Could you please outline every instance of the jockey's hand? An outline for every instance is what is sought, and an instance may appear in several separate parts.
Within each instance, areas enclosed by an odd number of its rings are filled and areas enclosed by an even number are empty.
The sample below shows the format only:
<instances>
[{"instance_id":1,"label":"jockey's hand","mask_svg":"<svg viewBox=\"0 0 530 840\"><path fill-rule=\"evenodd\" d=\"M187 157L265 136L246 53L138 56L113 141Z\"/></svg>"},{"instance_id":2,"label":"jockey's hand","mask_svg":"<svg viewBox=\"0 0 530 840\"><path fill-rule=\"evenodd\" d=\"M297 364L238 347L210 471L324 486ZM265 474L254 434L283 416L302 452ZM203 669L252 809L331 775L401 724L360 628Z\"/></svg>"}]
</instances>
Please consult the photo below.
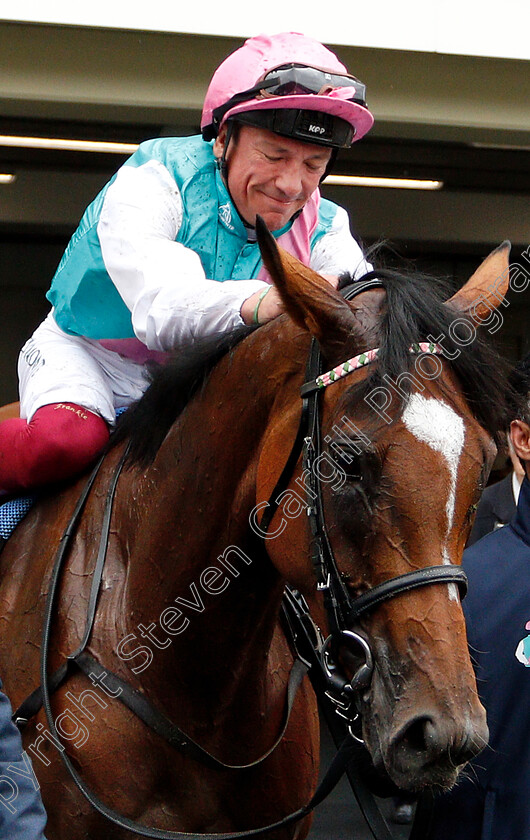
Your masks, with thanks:
<instances>
[{"instance_id":1,"label":"jockey's hand","mask_svg":"<svg viewBox=\"0 0 530 840\"><path fill-rule=\"evenodd\" d=\"M261 290L255 293L244 301L241 307L240 313L245 324L264 324L273 319L284 312L284 306L280 296L276 288L272 285L265 289ZM339 280L338 276L334 275L320 275L335 288L337 288Z\"/></svg>"},{"instance_id":2,"label":"jockey's hand","mask_svg":"<svg viewBox=\"0 0 530 840\"><path fill-rule=\"evenodd\" d=\"M244 323L248 325L257 324L264 324L273 319L284 312L284 305L278 292L274 286L270 285L267 289L263 289L253 294L243 302L240 312Z\"/></svg>"}]
</instances>

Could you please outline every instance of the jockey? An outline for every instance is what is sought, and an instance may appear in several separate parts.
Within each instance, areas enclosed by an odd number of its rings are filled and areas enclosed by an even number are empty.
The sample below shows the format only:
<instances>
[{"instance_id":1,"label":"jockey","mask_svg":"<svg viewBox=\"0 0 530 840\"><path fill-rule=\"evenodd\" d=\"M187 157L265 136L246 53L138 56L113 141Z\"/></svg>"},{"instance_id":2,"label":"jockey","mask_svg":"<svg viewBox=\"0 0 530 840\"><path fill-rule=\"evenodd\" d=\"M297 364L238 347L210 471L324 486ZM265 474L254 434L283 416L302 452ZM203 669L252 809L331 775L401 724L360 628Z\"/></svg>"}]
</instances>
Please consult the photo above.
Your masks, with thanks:
<instances>
[{"instance_id":1,"label":"jockey","mask_svg":"<svg viewBox=\"0 0 530 840\"><path fill-rule=\"evenodd\" d=\"M350 231L346 210L320 197L318 186L329 171L339 150L348 148L371 128L374 119L365 104L365 89L327 47L297 32L251 38L225 60L214 74L205 97L200 136L156 139L142 143L88 207L61 260L47 296L53 310L22 349L19 362L20 416L0 423L0 492L5 494L74 476L88 466L105 444L115 420L115 409L139 398L147 386L146 365L195 340L247 324L263 324L282 313L282 304L262 265L254 227L256 215L261 215L281 246L332 281L345 270L359 278L370 268Z\"/></svg>"}]
</instances>

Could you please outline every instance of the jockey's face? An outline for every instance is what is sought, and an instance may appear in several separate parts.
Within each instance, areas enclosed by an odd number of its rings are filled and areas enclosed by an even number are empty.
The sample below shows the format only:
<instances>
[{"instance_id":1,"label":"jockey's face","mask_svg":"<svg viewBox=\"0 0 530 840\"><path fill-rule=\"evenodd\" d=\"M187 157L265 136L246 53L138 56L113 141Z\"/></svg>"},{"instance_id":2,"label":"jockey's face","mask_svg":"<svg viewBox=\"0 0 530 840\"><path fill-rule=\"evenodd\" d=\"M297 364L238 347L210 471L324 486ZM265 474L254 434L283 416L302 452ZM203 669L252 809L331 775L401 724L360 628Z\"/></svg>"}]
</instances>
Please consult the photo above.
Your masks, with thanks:
<instances>
[{"instance_id":1,"label":"jockey's face","mask_svg":"<svg viewBox=\"0 0 530 840\"><path fill-rule=\"evenodd\" d=\"M236 139L229 142L226 158L228 169L228 187L232 198L240 214L247 223L254 226L257 213L263 218L270 230L279 230L302 208L318 186L332 152L326 148L277 135L265 129L246 125L241 125ZM214 145L214 153L217 158L221 157L226 139L226 128L224 125Z\"/></svg>"}]
</instances>

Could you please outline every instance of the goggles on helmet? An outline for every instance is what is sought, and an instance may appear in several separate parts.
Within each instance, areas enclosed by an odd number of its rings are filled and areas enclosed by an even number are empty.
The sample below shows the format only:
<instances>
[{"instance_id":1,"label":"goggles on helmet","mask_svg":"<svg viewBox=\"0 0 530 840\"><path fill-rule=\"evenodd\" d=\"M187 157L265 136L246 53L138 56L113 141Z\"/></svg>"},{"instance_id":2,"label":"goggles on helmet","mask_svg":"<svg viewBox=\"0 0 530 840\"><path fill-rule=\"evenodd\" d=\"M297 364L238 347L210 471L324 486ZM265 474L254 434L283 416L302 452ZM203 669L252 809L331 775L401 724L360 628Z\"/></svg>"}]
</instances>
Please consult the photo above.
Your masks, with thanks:
<instances>
[{"instance_id":1,"label":"goggles on helmet","mask_svg":"<svg viewBox=\"0 0 530 840\"><path fill-rule=\"evenodd\" d=\"M339 74L299 64L291 63L275 68L269 72L251 88L236 94L227 102L212 111L212 127L215 132L209 132L211 136L204 139L211 139L216 133L226 113L240 103L254 99L264 99L283 96L302 95L325 95L338 88L351 88L351 96L346 99L366 108L365 94L367 89L360 81L351 75Z\"/></svg>"},{"instance_id":2,"label":"goggles on helmet","mask_svg":"<svg viewBox=\"0 0 530 840\"><path fill-rule=\"evenodd\" d=\"M303 65L289 64L274 69L266 74L263 81L267 85L261 84L264 96L274 96L314 94L324 95L337 88L352 88L352 96L347 98L366 108L365 94L367 89L359 80L352 76L332 73Z\"/></svg>"}]
</instances>

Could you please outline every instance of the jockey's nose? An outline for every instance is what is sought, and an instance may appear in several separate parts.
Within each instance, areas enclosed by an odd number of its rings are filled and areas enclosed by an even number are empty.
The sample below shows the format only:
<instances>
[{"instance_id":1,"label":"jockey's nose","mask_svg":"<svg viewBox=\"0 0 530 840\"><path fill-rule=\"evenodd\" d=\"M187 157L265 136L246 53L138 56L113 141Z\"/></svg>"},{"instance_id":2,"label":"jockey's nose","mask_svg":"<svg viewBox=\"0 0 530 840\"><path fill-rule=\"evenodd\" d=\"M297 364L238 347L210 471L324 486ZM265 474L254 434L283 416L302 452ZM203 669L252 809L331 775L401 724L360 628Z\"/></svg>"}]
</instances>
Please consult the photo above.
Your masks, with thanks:
<instances>
[{"instance_id":1,"label":"jockey's nose","mask_svg":"<svg viewBox=\"0 0 530 840\"><path fill-rule=\"evenodd\" d=\"M281 191L284 195L290 199L296 199L302 196L303 190L303 181L301 167L297 161L288 161L281 169L275 179L276 188Z\"/></svg>"}]
</instances>

